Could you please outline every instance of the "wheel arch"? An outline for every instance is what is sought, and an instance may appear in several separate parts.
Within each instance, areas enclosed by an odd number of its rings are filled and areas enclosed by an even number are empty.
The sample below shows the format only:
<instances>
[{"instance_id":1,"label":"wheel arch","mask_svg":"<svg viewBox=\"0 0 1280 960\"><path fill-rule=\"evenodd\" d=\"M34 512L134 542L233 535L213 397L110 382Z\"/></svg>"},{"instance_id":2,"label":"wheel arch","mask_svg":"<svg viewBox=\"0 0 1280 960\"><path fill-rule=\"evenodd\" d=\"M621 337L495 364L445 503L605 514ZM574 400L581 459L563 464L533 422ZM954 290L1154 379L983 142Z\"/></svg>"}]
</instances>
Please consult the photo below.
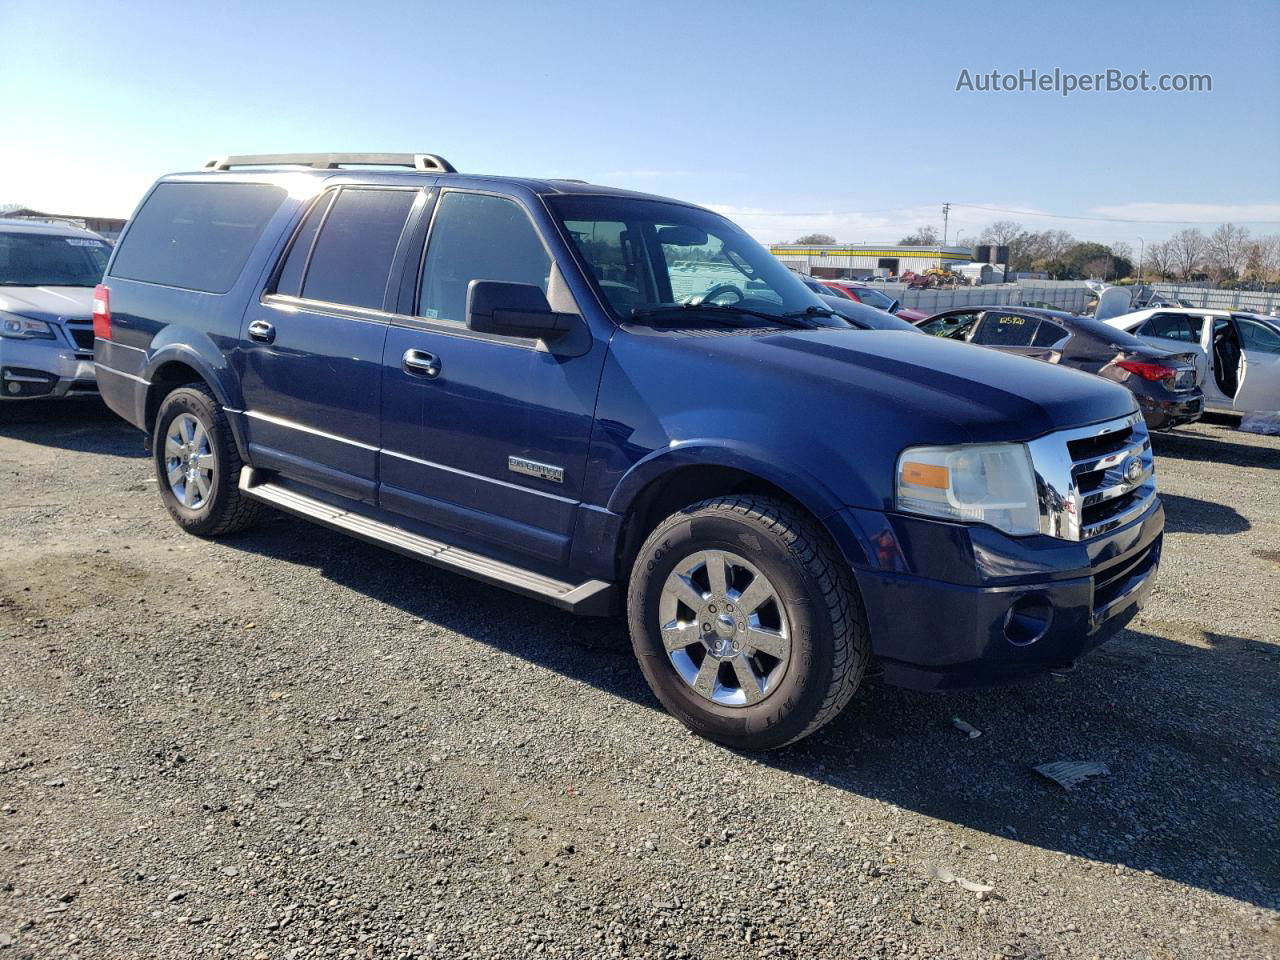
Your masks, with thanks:
<instances>
[{"instance_id":1,"label":"wheel arch","mask_svg":"<svg viewBox=\"0 0 1280 960\"><path fill-rule=\"evenodd\" d=\"M218 372L194 349L176 346L157 352L149 361L147 371L148 386L143 409L145 430L149 441L152 435L159 410L166 396L179 387L196 384L206 387L229 415L228 420L233 438L241 458L247 460L247 450L236 414L240 412L230 400L230 393Z\"/></svg>"},{"instance_id":2,"label":"wheel arch","mask_svg":"<svg viewBox=\"0 0 1280 960\"><path fill-rule=\"evenodd\" d=\"M626 581L634 558L646 539L662 520L684 507L712 497L747 493L773 497L798 509L831 538L848 564L865 562L866 552L860 538L840 519L841 503L825 486L815 480L781 470L776 465L733 448L713 445L669 448L635 465L619 484L609 502L609 509L624 517L614 559L619 578Z\"/></svg>"}]
</instances>

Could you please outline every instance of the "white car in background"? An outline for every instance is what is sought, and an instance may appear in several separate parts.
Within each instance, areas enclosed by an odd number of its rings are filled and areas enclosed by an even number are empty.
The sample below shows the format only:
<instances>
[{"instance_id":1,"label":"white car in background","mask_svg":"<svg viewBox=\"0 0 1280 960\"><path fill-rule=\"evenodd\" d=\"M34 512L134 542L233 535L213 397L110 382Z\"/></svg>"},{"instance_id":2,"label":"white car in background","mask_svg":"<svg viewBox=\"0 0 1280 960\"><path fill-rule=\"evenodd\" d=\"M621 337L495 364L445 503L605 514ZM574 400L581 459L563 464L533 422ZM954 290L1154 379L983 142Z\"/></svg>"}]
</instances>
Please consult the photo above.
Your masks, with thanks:
<instances>
[{"instance_id":1,"label":"white car in background","mask_svg":"<svg viewBox=\"0 0 1280 960\"><path fill-rule=\"evenodd\" d=\"M1160 307L1146 309L1106 319L1106 323L1161 348L1193 354L1207 410L1245 415L1280 411L1280 321L1270 317L1238 311L1202 308Z\"/></svg>"}]
</instances>

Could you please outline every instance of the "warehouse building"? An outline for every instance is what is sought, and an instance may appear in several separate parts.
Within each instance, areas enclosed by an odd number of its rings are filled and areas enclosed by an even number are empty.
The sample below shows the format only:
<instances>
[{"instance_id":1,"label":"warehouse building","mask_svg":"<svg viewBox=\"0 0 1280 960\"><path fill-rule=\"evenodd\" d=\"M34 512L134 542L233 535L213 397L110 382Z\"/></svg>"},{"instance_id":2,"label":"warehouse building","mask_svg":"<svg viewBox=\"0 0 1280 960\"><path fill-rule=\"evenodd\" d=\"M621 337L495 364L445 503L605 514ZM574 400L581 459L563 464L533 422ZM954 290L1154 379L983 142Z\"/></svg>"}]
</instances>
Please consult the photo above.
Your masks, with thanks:
<instances>
[{"instance_id":1,"label":"warehouse building","mask_svg":"<svg viewBox=\"0 0 1280 960\"><path fill-rule=\"evenodd\" d=\"M769 247L771 253L792 270L827 279L862 279L872 276L899 276L909 271L918 274L934 268L948 268L973 261L973 249L968 246L911 246L888 244L840 244L828 245L774 244Z\"/></svg>"},{"instance_id":2,"label":"warehouse building","mask_svg":"<svg viewBox=\"0 0 1280 960\"><path fill-rule=\"evenodd\" d=\"M52 223L61 223L79 227L95 232L113 243L118 239L126 223L126 219L75 215L53 214L26 208L4 211L0 216L13 219L24 219Z\"/></svg>"}]
</instances>

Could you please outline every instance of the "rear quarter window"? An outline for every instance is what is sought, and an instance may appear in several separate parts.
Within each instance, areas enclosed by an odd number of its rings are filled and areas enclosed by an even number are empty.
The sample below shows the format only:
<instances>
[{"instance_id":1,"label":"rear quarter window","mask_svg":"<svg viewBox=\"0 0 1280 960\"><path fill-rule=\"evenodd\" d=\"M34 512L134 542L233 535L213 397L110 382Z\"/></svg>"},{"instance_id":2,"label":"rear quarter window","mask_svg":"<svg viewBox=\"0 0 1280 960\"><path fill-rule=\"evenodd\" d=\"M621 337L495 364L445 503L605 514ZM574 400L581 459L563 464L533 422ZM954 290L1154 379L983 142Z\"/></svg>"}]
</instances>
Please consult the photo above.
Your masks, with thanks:
<instances>
[{"instance_id":1,"label":"rear quarter window","mask_svg":"<svg viewBox=\"0 0 1280 960\"><path fill-rule=\"evenodd\" d=\"M152 192L128 228L111 267L110 276L212 293L227 293L235 283L266 226L285 198L284 189L270 184L236 183L160 183Z\"/></svg>"}]
</instances>

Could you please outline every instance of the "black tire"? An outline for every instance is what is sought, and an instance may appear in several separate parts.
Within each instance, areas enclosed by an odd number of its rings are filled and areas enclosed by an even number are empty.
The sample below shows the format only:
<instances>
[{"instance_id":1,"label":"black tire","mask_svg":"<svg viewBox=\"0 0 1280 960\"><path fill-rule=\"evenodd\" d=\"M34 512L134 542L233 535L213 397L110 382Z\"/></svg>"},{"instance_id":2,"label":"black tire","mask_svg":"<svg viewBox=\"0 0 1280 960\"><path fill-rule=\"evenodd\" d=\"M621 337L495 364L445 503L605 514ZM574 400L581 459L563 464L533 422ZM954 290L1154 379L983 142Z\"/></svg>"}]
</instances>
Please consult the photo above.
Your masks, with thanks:
<instances>
[{"instance_id":1,"label":"black tire","mask_svg":"<svg viewBox=\"0 0 1280 960\"><path fill-rule=\"evenodd\" d=\"M153 459L162 500L176 523L188 532L201 537L213 538L243 531L258 520L263 505L240 494L238 483L243 464L224 411L211 390L203 384L189 384L173 390L162 401L156 417L152 439ZM195 417L207 433L209 449L214 459L210 493L197 507L184 505L169 482L166 466L166 437L172 422L185 413Z\"/></svg>"},{"instance_id":2,"label":"black tire","mask_svg":"<svg viewBox=\"0 0 1280 960\"><path fill-rule=\"evenodd\" d=\"M706 500L678 512L659 524L638 552L631 575L628 599L629 626L634 649L650 688L669 711L698 734L741 750L769 750L788 745L812 733L841 713L862 680L871 653L863 606L852 576L829 537L811 519L789 504L768 497L735 496ZM760 701L748 705L724 706L701 695L680 675L663 643L659 610L664 585L678 565L705 550L728 550L749 561L772 583L790 624L791 650L780 677Z\"/></svg>"}]
</instances>

